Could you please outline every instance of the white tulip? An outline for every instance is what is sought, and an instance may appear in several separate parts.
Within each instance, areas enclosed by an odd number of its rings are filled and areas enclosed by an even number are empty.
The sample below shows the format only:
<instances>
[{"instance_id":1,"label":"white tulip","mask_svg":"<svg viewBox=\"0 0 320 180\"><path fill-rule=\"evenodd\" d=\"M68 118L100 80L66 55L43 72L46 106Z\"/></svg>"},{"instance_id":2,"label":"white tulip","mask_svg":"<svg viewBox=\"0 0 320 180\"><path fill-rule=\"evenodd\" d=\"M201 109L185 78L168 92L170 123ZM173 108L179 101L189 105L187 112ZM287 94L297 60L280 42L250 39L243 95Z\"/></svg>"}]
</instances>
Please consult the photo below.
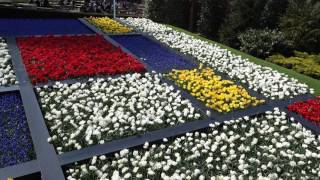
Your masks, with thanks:
<instances>
[{"instance_id":1,"label":"white tulip","mask_svg":"<svg viewBox=\"0 0 320 180\"><path fill-rule=\"evenodd\" d=\"M246 59L244 59L240 56L233 55L230 51L223 49L216 45L211 44L205 41L200 40L184 33L178 32L169 27L159 24L147 19L139 18L129 18L125 19L121 19L121 21L130 25L152 36L159 41L165 44L186 54L194 57L199 61L211 67L215 70L219 72L228 74L233 79L240 81L249 85L250 89L257 91L272 99L282 99L282 98L295 96L299 94L313 93L315 91L309 88L306 84L299 83L296 79L290 78L286 75L273 70L268 67L264 67L253 63Z\"/></svg>"}]
</instances>

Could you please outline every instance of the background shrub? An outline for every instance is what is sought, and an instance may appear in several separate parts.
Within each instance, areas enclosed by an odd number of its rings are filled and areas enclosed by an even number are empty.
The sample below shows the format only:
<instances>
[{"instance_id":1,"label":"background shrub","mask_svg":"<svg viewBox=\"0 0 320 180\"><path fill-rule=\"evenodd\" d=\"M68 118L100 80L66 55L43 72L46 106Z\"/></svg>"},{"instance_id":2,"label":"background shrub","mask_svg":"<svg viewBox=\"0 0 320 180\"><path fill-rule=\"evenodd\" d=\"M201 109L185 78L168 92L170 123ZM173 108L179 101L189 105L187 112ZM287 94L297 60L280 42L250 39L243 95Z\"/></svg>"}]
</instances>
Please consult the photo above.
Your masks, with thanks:
<instances>
[{"instance_id":1,"label":"background shrub","mask_svg":"<svg viewBox=\"0 0 320 180\"><path fill-rule=\"evenodd\" d=\"M265 5L261 14L261 16L259 20L259 26L261 27L274 29L278 28L278 26L280 19L284 14L288 5L288 0L268 0Z\"/></svg>"},{"instance_id":2,"label":"background shrub","mask_svg":"<svg viewBox=\"0 0 320 180\"><path fill-rule=\"evenodd\" d=\"M273 55L266 59L271 62L272 62L290 69L292 69L298 72L309 76L318 79L320 79L320 68L319 55L309 55L308 53L304 53L296 51L295 51L294 55L296 56L287 58L281 55Z\"/></svg>"},{"instance_id":3,"label":"background shrub","mask_svg":"<svg viewBox=\"0 0 320 180\"><path fill-rule=\"evenodd\" d=\"M290 0L286 13L281 19L280 24L281 31L285 33L287 39L293 42L295 49L301 50L309 52L320 52L320 1L304 0Z\"/></svg>"},{"instance_id":4,"label":"background shrub","mask_svg":"<svg viewBox=\"0 0 320 180\"><path fill-rule=\"evenodd\" d=\"M161 23L170 24L179 27L187 29L189 24L189 12L190 8L189 5L189 0L149 0L148 3L147 7L148 12L146 13L148 17L149 18L157 22Z\"/></svg>"},{"instance_id":5,"label":"background shrub","mask_svg":"<svg viewBox=\"0 0 320 180\"><path fill-rule=\"evenodd\" d=\"M249 28L260 28L260 23L259 23L261 15L266 4L268 0L234 0L232 1L231 2L231 11L229 15L227 17L224 24L222 25L220 30L219 33L220 42L221 42L230 46L237 48L241 45L240 44L237 37L240 32L243 32Z\"/></svg>"},{"instance_id":6,"label":"background shrub","mask_svg":"<svg viewBox=\"0 0 320 180\"><path fill-rule=\"evenodd\" d=\"M214 40L218 39L218 32L221 26L224 22L226 17L228 14L230 10L230 0L203 0L201 1L200 2L200 13L198 23L198 32L206 36L211 39L215 39Z\"/></svg>"},{"instance_id":7,"label":"background shrub","mask_svg":"<svg viewBox=\"0 0 320 180\"><path fill-rule=\"evenodd\" d=\"M240 42L240 50L250 54L257 57L265 58L276 52L280 49L284 52L290 47L290 43L286 41L284 34L281 32L276 30L266 29L249 29L243 33L239 34L238 38Z\"/></svg>"}]
</instances>

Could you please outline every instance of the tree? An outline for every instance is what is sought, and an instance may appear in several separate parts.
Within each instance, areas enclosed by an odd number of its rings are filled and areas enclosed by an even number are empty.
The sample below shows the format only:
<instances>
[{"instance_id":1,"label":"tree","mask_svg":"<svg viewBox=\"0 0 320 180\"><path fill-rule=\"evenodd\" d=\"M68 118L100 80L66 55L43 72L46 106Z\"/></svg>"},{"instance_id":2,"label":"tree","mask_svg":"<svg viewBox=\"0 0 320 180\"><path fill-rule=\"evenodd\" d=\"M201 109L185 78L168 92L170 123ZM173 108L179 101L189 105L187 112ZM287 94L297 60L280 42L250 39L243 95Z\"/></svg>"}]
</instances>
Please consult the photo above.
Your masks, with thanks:
<instances>
[{"instance_id":1,"label":"tree","mask_svg":"<svg viewBox=\"0 0 320 180\"><path fill-rule=\"evenodd\" d=\"M305 51L310 52L320 52L320 1L304 0L290 0L286 13L281 19L280 25L282 32L284 32L288 40L292 41L296 49Z\"/></svg>"},{"instance_id":2,"label":"tree","mask_svg":"<svg viewBox=\"0 0 320 180\"><path fill-rule=\"evenodd\" d=\"M231 12L228 16L225 22L221 27L220 31L219 32L220 41L228 45L235 47L239 47L239 42L237 41L237 37L239 32L242 32L249 28L259 28L260 26L259 21L264 8L268 0L235 0L231 2Z\"/></svg>"},{"instance_id":3,"label":"tree","mask_svg":"<svg viewBox=\"0 0 320 180\"><path fill-rule=\"evenodd\" d=\"M230 0L202 0L201 3L200 18L198 22L198 31L202 34L212 39L217 39L218 35L218 32L222 24L223 24L230 9Z\"/></svg>"},{"instance_id":4,"label":"tree","mask_svg":"<svg viewBox=\"0 0 320 180\"><path fill-rule=\"evenodd\" d=\"M148 17L153 20L159 22L163 21L162 20L162 17L164 17L165 11L165 5L164 7L165 0L149 0L148 9Z\"/></svg>"},{"instance_id":5,"label":"tree","mask_svg":"<svg viewBox=\"0 0 320 180\"><path fill-rule=\"evenodd\" d=\"M189 0L151 0L148 7L149 9L149 18L157 22L170 24L173 25L184 28L188 28L189 22L189 9L190 11L189 4Z\"/></svg>"},{"instance_id":6,"label":"tree","mask_svg":"<svg viewBox=\"0 0 320 180\"><path fill-rule=\"evenodd\" d=\"M265 6L261 15L260 22L260 26L264 28L269 28L274 29L278 28L279 22L281 17L285 14L288 4L288 0L268 0Z\"/></svg>"}]
</instances>

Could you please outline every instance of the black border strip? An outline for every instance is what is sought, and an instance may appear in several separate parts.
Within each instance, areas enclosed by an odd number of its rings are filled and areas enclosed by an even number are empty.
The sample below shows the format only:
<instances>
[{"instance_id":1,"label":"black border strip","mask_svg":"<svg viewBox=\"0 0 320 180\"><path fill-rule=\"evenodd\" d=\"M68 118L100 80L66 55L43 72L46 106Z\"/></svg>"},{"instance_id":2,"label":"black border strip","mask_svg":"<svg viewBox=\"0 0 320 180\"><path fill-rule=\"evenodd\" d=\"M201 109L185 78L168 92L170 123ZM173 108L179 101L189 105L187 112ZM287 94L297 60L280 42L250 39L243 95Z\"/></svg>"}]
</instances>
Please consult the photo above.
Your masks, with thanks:
<instances>
[{"instance_id":1,"label":"black border strip","mask_svg":"<svg viewBox=\"0 0 320 180\"><path fill-rule=\"evenodd\" d=\"M287 109L288 108L281 108L283 109L279 109L287 113L288 117L292 117L304 127L307 129L311 130L314 133L319 135L320 133L320 126L315 125L315 124L308 120L307 120L300 115Z\"/></svg>"},{"instance_id":2,"label":"black border strip","mask_svg":"<svg viewBox=\"0 0 320 180\"><path fill-rule=\"evenodd\" d=\"M13 85L9 86L8 87L6 86L0 86L0 93L2 93L14 91L19 91L19 86L17 85Z\"/></svg>"},{"instance_id":3,"label":"black border strip","mask_svg":"<svg viewBox=\"0 0 320 180\"><path fill-rule=\"evenodd\" d=\"M31 174L38 172L40 168L39 168L37 160L33 160L31 161L30 161L22 163L12 166L7 167L0 169L0 179L7 180L8 177L10 177L14 178L23 176Z\"/></svg>"},{"instance_id":4,"label":"black border strip","mask_svg":"<svg viewBox=\"0 0 320 180\"><path fill-rule=\"evenodd\" d=\"M92 146L76 151L69 152L61 154L59 158L61 165L66 165L72 163L90 158L94 156L113 153L121 150L126 148L130 148L142 145L146 142L152 142L161 140L165 138L173 137L184 134L188 132L194 131L210 127L208 125L215 122L211 120L197 120L191 122L179 125L180 126L171 127L154 131L145 133L146 134L138 135L118 140L110 142L105 144Z\"/></svg>"},{"instance_id":5,"label":"black border strip","mask_svg":"<svg viewBox=\"0 0 320 180\"><path fill-rule=\"evenodd\" d=\"M9 51L12 57L12 61L18 81L19 81L20 93L24 106L25 112L31 135L33 142L34 148L40 169L41 173L43 179L48 180L60 180L65 179L63 172L58 160L57 155L53 146L47 142L48 136L49 138L49 133L46 125L44 119L31 83L21 58L18 46L17 46L15 38L7 38L7 42Z\"/></svg>"}]
</instances>

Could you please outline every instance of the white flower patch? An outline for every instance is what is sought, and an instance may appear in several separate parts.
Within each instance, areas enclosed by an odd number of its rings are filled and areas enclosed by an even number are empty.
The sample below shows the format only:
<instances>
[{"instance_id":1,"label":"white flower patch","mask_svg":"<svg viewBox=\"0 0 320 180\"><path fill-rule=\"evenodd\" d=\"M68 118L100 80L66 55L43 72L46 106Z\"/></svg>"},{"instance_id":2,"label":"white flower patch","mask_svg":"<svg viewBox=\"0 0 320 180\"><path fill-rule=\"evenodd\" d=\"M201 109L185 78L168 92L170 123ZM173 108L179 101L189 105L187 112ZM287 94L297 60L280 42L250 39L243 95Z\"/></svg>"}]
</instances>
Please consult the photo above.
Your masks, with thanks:
<instances>
[{"instance_id":1,"label":"white flower patch","mask_svg":"<svg viewBox=\"0 0 320 180\"><path fill-rule=\"evenodd\" d=\"M193 56L199 61L211 67L218 72L228 74L233 79L248 84L249 88L261 93L271 99L282 99L286 97L292 97L300 94L313 93L314 89L309 89L307 85L297 82L299 81L284 74L267 67L261 66L251 62L247 59L244 59L240 56L236 56L226 49L220 48L219 46L211 44L207 42L193 37L182 32L175 31L171 28L161 24L158 24L148 19L140 18L131 18L123 19L120 20L152 36L156 39L172 48L176 49L183 53Z\"/></svg>"},{"instance_id":2,"label":"white flower patch","mask_svg":"<svg viewBox=\"0 0 320 180\"><path fill-rule=\"evenodd\" d=\"M301 124L296 124L293 119L288 119L285 113L276 108L273 112L269 111L264 115L252 118L246 117L239 119L226 122L222 127L217 124L210 125L212 128L206 133L190 133L171 141L164 139L162 144L152 144L146 143L141 150L129 150L125 149L111 156L104 156L94 157L88 164L76 165L67 170L68 180L81 179L129 179L133 177L137 179L162 179L166 180L195 179L225 179L222 177L228 177L232 179L318 179L320 176L320 138L302 127Z\"/></svg>"},{"instance_id":3,"label":"white flower patch","mask_svg":"<svg viewBox=\"0 0 320 180\"><path fill-rule=\"evenodd\" d=\"M16 84L16 77L12 67L11 60L11 56L9 55L9 51L6 43L4 39L0 37L0 86L7 86L11 85Z\"/></svg>"},{"instance_id":4,"label":"white flower patch","mask_svg":"<svg viewBox=\"0 0 320 180\"><path fill-rule=\"evenodd\" d=\"M173 87L166 84L161 83L159 75L147 73L143 75L139 74L130 74L115 78L100 79L96 80L91 79L88 83L78 83L71 85L62 84L58 82L52 87L37 88L40 103L44 112L44 116L51 132L51 136L48 141L53 143L59 153L82 148L95 144L102 144L108 141L149 131L179 124L194 120L198 120L201 116L188 100L182 98L179 92L175 91Z\"/></svg>"}]
</instances>

